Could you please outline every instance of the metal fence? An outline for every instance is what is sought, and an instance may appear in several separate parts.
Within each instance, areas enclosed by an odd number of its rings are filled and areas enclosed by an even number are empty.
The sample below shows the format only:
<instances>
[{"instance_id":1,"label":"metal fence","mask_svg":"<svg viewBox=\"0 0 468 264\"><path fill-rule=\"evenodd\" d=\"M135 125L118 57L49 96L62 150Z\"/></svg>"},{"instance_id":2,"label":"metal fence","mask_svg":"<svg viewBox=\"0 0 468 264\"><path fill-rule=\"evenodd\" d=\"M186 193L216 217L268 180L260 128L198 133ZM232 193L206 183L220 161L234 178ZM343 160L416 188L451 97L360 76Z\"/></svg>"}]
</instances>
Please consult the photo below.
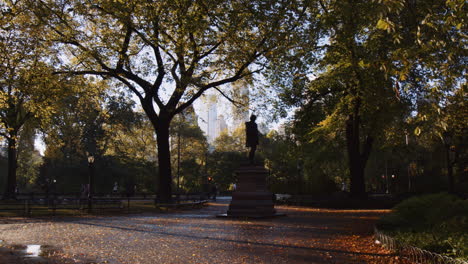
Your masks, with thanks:
<instances>
[{"instance_id":1,"label":"metal fence","mask_svg":"<svg viewBox=\"0 0 468 264\"><path fill-rule=\"evenodd\" d=\"M394 252L401 257L405 258L414 263L421 264L468 264L468 261L459 260L455 259L435 253L402 243L395 239L383 233L376 228L374 228L375 235L375 239L385 247Z\"/></svg>"},{"instance_id":2,"label":"metal fence","mask_svg":"<svg viewBox=\"0 0 468 264\"><path fill-rule=\"evenodd\" d=\"M78 212L97 212L113 210L124 211L129 211L132 209L136 209L143 204L145 208L150 207L161 209L176 208L190 206L194 207L205 204L210 197L204 193L173 194L173 203L159 203L155 194L140 193L131 195L127 194L93 194L92 200L78 193L55 193L51 194L37 193L29 193L27 194L18 194L15 200L0 201L0 212L10 212L19 215L29 216L34 212L49 214L55 215L58 210L72 210ZM136 202L137 206L131 204Z\"/></svg>"}]
</instances>

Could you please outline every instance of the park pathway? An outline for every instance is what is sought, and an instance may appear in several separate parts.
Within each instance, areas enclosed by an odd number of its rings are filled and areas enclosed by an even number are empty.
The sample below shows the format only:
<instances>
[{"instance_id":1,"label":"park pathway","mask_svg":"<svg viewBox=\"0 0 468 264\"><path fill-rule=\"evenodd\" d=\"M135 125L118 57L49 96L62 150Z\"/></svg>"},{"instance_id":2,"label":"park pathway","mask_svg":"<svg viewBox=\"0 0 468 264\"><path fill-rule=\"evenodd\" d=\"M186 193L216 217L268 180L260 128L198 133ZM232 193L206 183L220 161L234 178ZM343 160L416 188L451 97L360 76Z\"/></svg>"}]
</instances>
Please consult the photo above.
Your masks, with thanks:
<instances>
[{"instance_id":1,"label":"park pathway","mask_svg":"<svg viewBox=\"0 0 468 264\"><path fill-rule=\"evenodd\" d=\"M61 253L55 255L50 263L117 263L140 264L169 263L338 263L397 263L396 258L380 247L374 244L372 236L373 224L386 210L337 210L282 206L276 207L279 212L287 213L286 217L257 220L248 220L216 218L216 214L227 211L228 200L217 201L204 208L164 214L118 216L78 217L58 218L51 220L39 220L31 219L11 221L0 220L0 238L4 243L26 245L37 244L59 249Z\"/></svg>"}]
</instances>

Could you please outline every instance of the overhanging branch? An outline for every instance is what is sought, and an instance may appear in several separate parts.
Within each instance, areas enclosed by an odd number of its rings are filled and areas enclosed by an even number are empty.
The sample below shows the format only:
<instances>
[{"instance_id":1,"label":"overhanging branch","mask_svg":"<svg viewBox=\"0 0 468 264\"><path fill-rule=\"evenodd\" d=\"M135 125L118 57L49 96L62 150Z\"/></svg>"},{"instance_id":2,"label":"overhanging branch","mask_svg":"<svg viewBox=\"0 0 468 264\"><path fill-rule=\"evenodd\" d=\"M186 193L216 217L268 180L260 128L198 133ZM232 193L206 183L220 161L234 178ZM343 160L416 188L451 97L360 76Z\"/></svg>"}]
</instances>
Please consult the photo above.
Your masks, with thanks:
<instances>
[{"instance_id":1,"label":"overhanging branch","mask_svg":"<svg viewBox=\"0 0 468 264\"><path fill-rule=\"evenodd\" d=\"M217 87L214 87L214 89L218 91L221 95L234 105L234 106L239 107L245 106L246 105L240 102L236 101L227 95Z\"/></svg>"}]
</instances>

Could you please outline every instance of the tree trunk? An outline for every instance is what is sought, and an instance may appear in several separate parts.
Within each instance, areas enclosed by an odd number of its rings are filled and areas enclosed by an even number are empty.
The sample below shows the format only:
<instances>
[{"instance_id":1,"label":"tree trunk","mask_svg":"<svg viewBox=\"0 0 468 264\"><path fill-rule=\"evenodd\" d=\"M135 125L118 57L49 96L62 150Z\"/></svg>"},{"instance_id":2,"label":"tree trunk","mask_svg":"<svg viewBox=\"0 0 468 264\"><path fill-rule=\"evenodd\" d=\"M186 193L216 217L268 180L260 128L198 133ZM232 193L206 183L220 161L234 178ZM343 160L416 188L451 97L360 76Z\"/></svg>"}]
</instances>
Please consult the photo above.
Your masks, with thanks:
<instances>
[{"instance_id":1,"label":"tree trunk","mask_svg":"<svg viewBox=\"0 0 468 264\"><path fill-rule=\"evenodd\" d=\"M16 182L17 160L17 145L16 134L11 134L9 139L7 140L8 142L8 172L6 188L5 193L3 198L6 199L12 199L16 198Z\"/></svg>"},{"instance_id":2,"label":"tree trunk","mask_svg":"<svg viewBox=\"0 0 468 264\"><path fill-rule=\"evenodd\" d=\"M359 115L351 114L353 115L349 115L346 125L346 137L347 143L348 161L350 173L351 181L350 191L352 196L355 197L362 198L366 197L365 181L364 174L365 168L372 146L373 141L372 137L368 136L365 142L362 153L360 147L360 120Z\"/></svg>"},{"instance_id":3,"label":"tree trunk","mask_svg":"<svg viewBox=\"0 0 468 264\"><path fill-rule=\"evenodd\" d=\"M170 157L169 134L169 122L159 122L158 127L156 131L157 135L158 161L159 176L158 193L157 191L159 201L165 203L172 201L172 183L171 162Z\"/></svg>"},{"instance_id":4,"label":"tree trunk","mask_svg":"<svg viewBox=\"0 0 468 264\"><path fill-rule=\"evenodd\" d=\"M450 145L446 146L446 157L447 167L448 185L448 192L450 193L454 193L454 186L453 167L453 162L451 161L450 154Z\"/></svg>"}]
</instances>

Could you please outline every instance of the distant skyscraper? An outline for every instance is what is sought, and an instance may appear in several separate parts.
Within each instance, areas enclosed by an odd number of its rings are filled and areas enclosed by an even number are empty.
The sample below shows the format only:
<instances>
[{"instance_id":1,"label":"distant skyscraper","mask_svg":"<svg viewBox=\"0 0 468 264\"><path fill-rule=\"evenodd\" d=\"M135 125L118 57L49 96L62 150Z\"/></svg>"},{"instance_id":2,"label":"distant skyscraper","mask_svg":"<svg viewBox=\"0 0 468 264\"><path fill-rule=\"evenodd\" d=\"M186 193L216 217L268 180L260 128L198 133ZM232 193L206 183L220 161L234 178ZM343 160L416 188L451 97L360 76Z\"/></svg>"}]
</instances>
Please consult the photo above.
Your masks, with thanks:
<instances>
[{"instance_id":1,"label":"distant skyscraper","mask_svg":"<svg viewBox=\"0 0 468 264\"><path fill-rule=\"evenodd\" d=\"M235 100L244 104L240 107L236 106L230 106L229 102L223 98L217 93L210 92L204 95L196 107L198 115L200 128L204 131L208 141L211 145L218 136L224 132L230 132L230 125L232 129L245 125L244 122L248 121L250 116L249 111L249 81L240 81L230 85L233 92L229 95Z\"/></svg>"},{"instance_id":2,"label":"distant skyscraper","mask_svg":"<svg viewBox=\"0 0 468 264\"><path fill-rule=\"evenodd\" d=\"M226 133L228 132L228 128L227 124L223 115L219 115L219 116L217 120L217 126L216 137L219 137L222 133Z\"/></svg>"},{"instance_id":3,"label":"distant skyscraper","mask_svg":"<svg viewBox=\"0 0 468 264\"><path fill-rule=\"evenodd\" d=\"M208 141L209 143L213 142L217 135L216 136L217 120L218 116L217 109L217 99L216 95L211 95L208 97L210 97L208 101L207 118L206 116L207 124L207 133Z\"/></svg>"}]
</instances>

